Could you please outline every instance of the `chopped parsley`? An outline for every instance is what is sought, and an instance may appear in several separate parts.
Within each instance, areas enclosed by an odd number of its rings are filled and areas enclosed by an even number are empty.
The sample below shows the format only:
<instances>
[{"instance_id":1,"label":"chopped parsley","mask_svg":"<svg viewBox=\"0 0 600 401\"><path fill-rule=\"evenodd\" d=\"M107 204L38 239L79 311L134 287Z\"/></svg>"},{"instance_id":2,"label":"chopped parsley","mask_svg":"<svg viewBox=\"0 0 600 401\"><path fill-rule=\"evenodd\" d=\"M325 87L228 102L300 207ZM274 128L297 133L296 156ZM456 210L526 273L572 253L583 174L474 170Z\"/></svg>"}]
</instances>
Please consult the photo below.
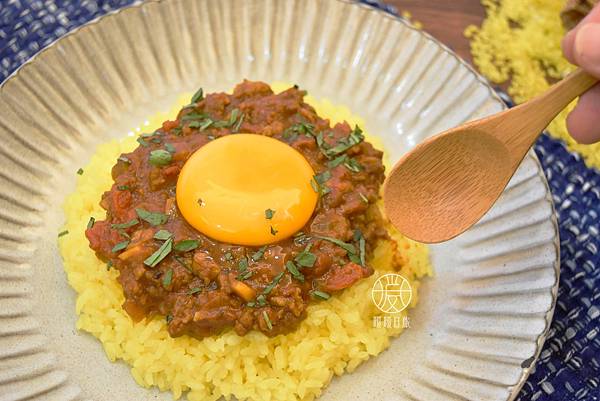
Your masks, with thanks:
<instances>
[{"instance_id":1,"label":"chopped parsley","mask_svg":"<svg viewBox=\"0 0 600 401\"><path fill-rule=\"evenodd\" d=\"M265 322L269 330L272 330L273 327L268 315L266 311L264 309L262 313Z\"/></svg>"},{"instance_id":2,"label":"chopped parsley","mask_svg":"<svg viewBox=\"0 0 600 401\"><path fill-rule=\"evenodd\" d=\"M154 267L164 259L172 250L173 241L171 237L162 244L160 248L147 258L144 262L144 264L150 267Z\"/></svg>"},{"instance_id":3,"label":"chopped parsley","mask_svg":"<svg viewBox=\"0 0 600 401\"><path fill-rule=\"evenodd\" d=\"M186 239L188 240L183 240L178 242L174 247L175 250L181 252L187 252L193 250L197 248L199 244L199 240Z\"/></svg>"},{"instance_id":4,"label":"chopped parsley","mask_svg":"<svg viewBox=\"0 0 600 401\"><path fill-rule=\"evenodd\" d=\"M117 189L121 191L131 190L130 186L126 185L120 185L116 187L118 188Z\"/></svg>"},{"instance_id":5,"label":"chopped parsley","mask_svg":"<svg viewBox=\"0 0 600 401\"><path fill-rule=\"evenodd\" d=\"M359 249L360 261L362 266L366 266L366 254L365 250L366 242L362 234L359 240Z\"/></svg>"},{"instance_id":6,"label":"chopped parsley","mask_svg":"<svg viewBox=\"0 0 600 401\"><path fill-rule=\"evenodd\" d=\"M265 295L261 294L257 296L256 301L257 302L259 306L265 306L266 304L266 299Z\"/></svg>"},{"instance_id":7,"label":"chopped parsley","mask_svg":"<svg viewBox=\"0 0 600 401\"><path fill-rule=\"evenodd\" d=\"M240 260L238 263L238 270L241 272L245 272L248 268L249 267L247 259L245 257L241 259Z\"/></svg>"},{"instance_id":8,"label":"chopped parsley","mask_svg":"<svg viewBox=\"0 0 600 401\"><path fill-rule=\"evenodd\" d=\"M109 260L106 264L106 270L109 271L113 266L113 262Z\"/></svg>"},{"instance_id":9,"label":"chopped parsley","mask_svg":"<svg viewBox=\"0 0 600 401\"><path fill-rule=\"evenodd\" d=\"M287 269L291 274L294 278L302 282L304 282L304 275L300 272L295 264L291 261L287 261L285 265Z\"/></svg>"},{"instance_id":10,"label":"chopped parsley","mask_svg":"<svg viewBox=\"0 0 600 401\"><path fill-rule=\"evenodd\" d=\"M314 125L307 123L301 122L288 127L283 133L283 137L292 141L296 139L298 135L302 135L303 134L309 136L313 136Z\"/></svg>"},{"instance_id":11,"label":"chopped parsley","mask_svg":"<svg viewBox=\"0 0 600 401\"><path fill-rule=\"evenodd\" d=\"M167 287L171 284L173 276L173 269L171 268L169 268L165 274L163 278L162 283L163 287Z\"/></svg>"},{"instance_id":12,"label":"chopped parsley","mask_svg":"<svg viewBox=\"0 0 600 401\"><path fill-rule=\"evenodd\" d=\"M245 114L242 113L238 120L234 125L232 128L232 132L236 134L239 130L245 118Z\"/></svg>"},{"instance_id":13,"label":"chopped parsley","mask_svg":"<svg viewBox=\"0 0 600 401\"><path fill-rule=\"evenodd\" d=\"M69 231L68 230L64 230L64 231L58 233L58 236L59 238L69 233Z\"/></svg>"},{"instance_id":14,"label":"chopped parsley","mask_svg":"<svg viewBox=\"0 0 600 401\"><path fill-rule=\"evenodd\" d=\"M90 217L88 222L87 225L87 229L91 229L94 225L95 223L95 219L94 217Z\"/></svg>"},{"instance_id":15,"label":"chopped parsley","mask_svg":"<svg viewBox=\"0 0 600 401\"><path fill-rule=\"evenodd\" d=\"M275 213L275 210L270 209L266 209L265 212L265 218L269 220L272 219Z\"/></svg>"},{"instance_id":16,"label":"chopped parsley","mask_svg":"<svg viewBox=\"0 0 600 401\"><path fill-rule=\"evenodd\" d=\"M237 278L238 280L243 281L249 278L254 274L253 271L248 270L244 272L239 274Z\"/></svg>"},{"instance_id":17,"label":"chopped parsley","mask_svg":"<svg viewBox=\"0 0 600 401\"><path fill-rule=\"evenodd\" d=\"M192 270L188 264L187 264L183 258L178 256L174 256L174 259L183 267L187 270L191 272Z\"/></svg>"},{"instance_id":18,"label":"chopped parsley","mask_svg":"<svg viewBox=\"0 0 600 401\"><path fill-rule=\"evenodd\" d=\"M299 265L305 267L313 267L315 262L317 258L315 254L311 253L310 251L312 244L308 244L305 249L301 252L295 257L294 262Z\"/></svg>"},{"instance_id":19,"label":"chopped parsley","mask_svg":"<svg viewBox=\"0 0 600 401\"><path fill-rule=\"evenodd\" d=\"M138 219L133 219L129 221L124 223L114 224L111 225L111 228L116 229L126 229L134 226L140 223Z\"/></svg>"},{"instance_id":20,"label":"chopped parsley","mask_svg":"<svg viewBox=\"0 0 600 401\"><path fill-rule=\"evenodd\" d=\"M166 323L168 324L173 320L173 316L171 314L167 314L166 317Z\"/></svg>"},{"instance_id":21,"label":"chopped parsley","mask_svg":"<svg viewBox=\"0 0 600 401\"><path fill-rule=\"evenodd\" d=\"M274 288L279 282L283 276L284 272L283 271L276 275L271 283L266 287L265 288L262 293L264 295L268 295Z\"/></svg>"},{"instance_id":22,"label":"chopped parsley","mask_svg":"<svg viewBox=\"0 0 600 401\"><path fill-rule=\"evenodd\" d=\"M316 290L313 290L311 293L312 296L320 299L325 300L329 299L331 295L325 292Z\"/></svg>"},{"instance_id":23,"label":"chopped parsley","mask_svg":"<svg viewBox=\"0 0 600 401\"><path fill-rule=\"evenodd\" d=\"M180 120L182 121L199 120L203 119L208 118L208 114L204 113L191 112L182 116Z\"/></svg>"},{"instance_id":24,"label":"chopped parsley","mask_svg":"<svg viewBox=\"0 0 600 401\"><path fill-rule=\"evenodd\" d=\"M270 230L271 235L275 236L278 232L278 230L277 230L272 226L271 225Z\"/></svg>"},{"instance_id":25,"label":"chopped parsley","mask_svg":"<svg viewBox=\"0 0 600 401\"><path fill-rule=\"evenodd\" d=\"M193 295L197 293L201 292L201 288L199 287L195 287L187 291L188 296L189 295Z\"/></svg>"},{"instance_id":26,"label":"chopped parsley","mask_svg":"<svg viewBox=\"0 0 600 401\"><path fill-rule=\"evenodd\" d=\"M150 152L149 159L150 164L154 165L155 166L163 166L167 165L171 162L172 158L172 156L170 152L166 150L161 149L157 149Z\"/></svg>"},{"instance_id":27,"label":"chopped parsley","mask_svg":"<svg viewBox=\"0 0 600 401\"><path fill-rule=\"evenodd\" d=\"M159 240L166 240L172 237L172 233L167 230L161 229L154 234L153 238Z\"/></svg>"},{"instance_id":28,"label":"chopped parsley","mask_svg":"<svg viewBox=\"0 0 600 401\"><path fill-rule=\"evenodd\" d=\"M356 254L356 250L355 246L349 243L347 243L335 238L324 236L320 236L316 235L317 238L331 242L347 251L350 254Z\"/></svg>"},{"instance_id":29,"label":"chopped parsley","mask_svg":"<svg viewBox=\"0 0 600 401\"><path fill-rule=\"evenodd\" d=\"M128 240L117 243L112 249L111 252L115 253L124 249L129 245L130 241Z\"/></svg>"},{"instance_id":30,"label":"chopped parsley","mask_svg":"<svg viewBox=\"0 0 600 401\"><path fill-rule=\"evenodd\" d=\"M311 185L314 191L321 196L325 195L331 191L325 184L331 177L331 173L329 170L325 170L325 171L319 174L315 175L311 181Z\"/></svg>"},{"instance_id":31,"label":"chopped parsley","mask_svg":"<svg viewBox=\"0 0 600 401\"><path fill-rule=\"evenodd\" d=\"M191 104L196 103L202 100L203 100L203 88L199 88L194 94L191 99Z\"/></svg>"},{"instance_id":32,"label":"chopped parsley","mask_svg":"<svg viewBox=\"0 0 600 401\"><path fill-rule=\"evenodd\" d=\"M226 261L230 261L233 260L233 256L231 252L227 252L224 256L224 257Z\"/></svg>"},{"instance_id":33,"label":"chopped parsley","mask_svg":"<svg viewBox=\"0 0 600 401\"><path fill-rule=\"evenodd\" d=\"M358 144L364 140L364 136L361 129L357 125L348 137L340 139L335 146L327 150L327 156L333 157L342 153L346 151L352 147Z\"/></svg>"},{"instance_id":34,"label":"chopped parsley","mask_svg":"<svg viewBox=\"0 0 600 401\"><path fill-rule=\"evenodd\" d=\"M84 171L82 168L80 168L77 170L77 174L79 175L82 175Z\"/></svg>"},{"instance_id":35,"label":"chopped parsley","mask_svg":"<svg viewBox=\"0 0 600 401\"><path fill-rule=\"evenodd\" d=\"M147 222L153 226L157 226L166 223L168 219L168 216L162 213L158 212L151 212L141 208L136 208L135 210L138 216L143 220Z\"/></svg>"},{"instance_id":36,"label":"chopped parsley","mask_svg":"<svg viewBox=\"0 0 600 401\"><path fill-rule=\"evenodd\" d=\"M165 148L168 152L172 154L176 152L176 150L174 146L170 143L165 143Z\"/></svg>"},{"instance_id":37,"label":"chopped parsley","mask_svg":"<svg viewBox=\"0 0 600 401\"><path fill-rule=\"evenodd\" d=\"M149 146L149 143L141 137L138 137L136 140L140 145L145 147Z\"/></svg>"},{"instance_id":38,"label":"chopped parsley","mask_svg":"<svg viewBox=\"0 0 600 401\"><path fill-rule=\"evenodd\" d=\"M262 246L264 247L258 248L260 249L251 256L253 257L251 257L254 262L256 262L262 258L263 257L266 250L267 246Z\"/></svg>"}]
</instances>

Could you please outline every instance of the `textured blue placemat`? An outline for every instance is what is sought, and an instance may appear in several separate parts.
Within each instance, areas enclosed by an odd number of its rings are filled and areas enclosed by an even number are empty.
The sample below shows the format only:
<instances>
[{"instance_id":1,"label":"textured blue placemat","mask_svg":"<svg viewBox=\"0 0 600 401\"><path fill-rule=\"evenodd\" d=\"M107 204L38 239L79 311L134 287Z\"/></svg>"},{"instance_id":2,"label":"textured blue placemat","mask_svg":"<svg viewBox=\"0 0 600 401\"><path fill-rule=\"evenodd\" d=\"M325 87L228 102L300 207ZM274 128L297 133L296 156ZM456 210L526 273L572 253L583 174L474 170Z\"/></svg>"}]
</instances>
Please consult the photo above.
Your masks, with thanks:
<instances>
[{"instance_id":1,"label":"textured blue placemat","mask_svg":"<svg viewBox=\"0 0 600 401\"><path fill-rule=\"evenodd\" d=\"M600 271L597 267L600 261L600 174L595 170L587 168L579 156L568 151L561 142L544 134L538 141L535 147L549 181L560 225L562 263L559 293L554 320L539 361L517 399L519 401L545 401L600 400L600 335ZM70 30L109 11L134 3L130 0L0 0L0 81L2 81L20 65L42 48ZM364 1L393 13L397 11L377 1Z\"/></svg>"}]
</instances>

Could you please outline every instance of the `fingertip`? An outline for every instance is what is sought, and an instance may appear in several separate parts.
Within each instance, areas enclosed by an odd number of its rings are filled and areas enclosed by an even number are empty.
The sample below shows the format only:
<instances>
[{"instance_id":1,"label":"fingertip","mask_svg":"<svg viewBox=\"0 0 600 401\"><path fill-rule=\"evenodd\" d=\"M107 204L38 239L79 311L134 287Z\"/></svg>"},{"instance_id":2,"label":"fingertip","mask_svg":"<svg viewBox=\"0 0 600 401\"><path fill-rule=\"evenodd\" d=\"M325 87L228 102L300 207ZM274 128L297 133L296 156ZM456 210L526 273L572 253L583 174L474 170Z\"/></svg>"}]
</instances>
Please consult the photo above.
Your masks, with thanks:
<instances>
[{"instance_id":1,"label":"fingertip","mask_svg":"<svg viewBox=\"0 0 600 401\"><path fill-rule=\"evenodd\" d=\"M563 38L561 42L561 46L563 53L565 57L571 64L575 64L574 52L573 50L574 44L574 40L576 31L573 29L566 34Z\"/></svg>"},{"instance_id":2,"label":"fingertip","mask_svg":"<svg viewBox=\"0 0 600 401\"><path fill-rule=\"evenodd\" d=\"M591 74L600 78L600 23L589 23L580 27L574 36L573 44L571 48L575 61L579 66Z\"/></svg>"},{"instance_id":3,"label":"fingertip","mask_svg":"<svg viewBox=\"0 0 600 401\"><path fill-rule=\"evenodd\" d=\"M569 115L566 120L568 130L571 136L580 144L591 144L600 141L600 84L598 84L580 97L577 105Z\"/></svg>"}]
</instances>

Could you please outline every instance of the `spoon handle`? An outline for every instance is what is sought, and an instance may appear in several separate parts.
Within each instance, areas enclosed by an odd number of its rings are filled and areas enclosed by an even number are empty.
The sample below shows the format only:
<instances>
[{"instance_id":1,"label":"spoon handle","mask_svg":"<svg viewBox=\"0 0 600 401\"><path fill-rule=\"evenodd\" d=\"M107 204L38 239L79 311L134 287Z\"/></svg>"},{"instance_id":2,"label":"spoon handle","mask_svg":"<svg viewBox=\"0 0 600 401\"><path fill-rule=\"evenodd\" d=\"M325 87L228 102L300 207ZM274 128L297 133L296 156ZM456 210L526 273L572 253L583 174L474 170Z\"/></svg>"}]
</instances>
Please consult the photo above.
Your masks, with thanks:
<instances>
[{"instance_id":1,"label":"spoon handle","mask_svg":"<svg viewBox=\"0 0 600 401\"><path fill-rule=\"evenodd\" d=\"M539 112L546 117L547 121L542 129L562 110L574 99L592 87L598 80L580 68L578 68L562 80L555 84L545 92L532 100L531 105L537 107Z\"/></svg>"},{"instance_id":2,"label":"spoon handle","mask_svg":"<svg viewBox=\"0 0 600 401\"><path fill-rule=\"evenodd\" d=\"M490 123L494 125L495 131L501 135L500 139L515 156L513 161L516 166L540 134L556 116L560 112L574 99L597 83L597 79L578 68L562 80L558 82L546 91L531 100L505 111L490 118Z\"/></svg>"}]
</instances>

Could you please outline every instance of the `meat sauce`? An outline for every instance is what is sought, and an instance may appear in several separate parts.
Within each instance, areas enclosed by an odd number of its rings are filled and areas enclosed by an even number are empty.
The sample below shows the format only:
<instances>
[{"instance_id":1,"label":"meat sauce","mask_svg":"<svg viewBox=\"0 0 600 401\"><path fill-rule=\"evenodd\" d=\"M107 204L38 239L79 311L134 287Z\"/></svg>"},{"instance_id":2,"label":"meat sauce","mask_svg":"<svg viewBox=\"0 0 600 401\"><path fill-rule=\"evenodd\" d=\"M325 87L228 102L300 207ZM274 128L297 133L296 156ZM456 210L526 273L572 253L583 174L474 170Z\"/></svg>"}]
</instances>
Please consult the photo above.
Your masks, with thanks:
<instances>
[{"instance_id":1,"label":"meat sauce","mask_svg":"<svg viewBox=\"0 0 600 401\"><path fill-rule=\"evenodd\" d=\"M372 274L372 269L365 263L378 240L387 237L376 203L384 176L382 153L363 140L360 130L343 123L331 127L328 120L320 118L312 107L303 102L304 92L295 87L275 95L266 83L245 81L236 87L232 95L221 93L194 96L193 103L183 108L174 121L166 121L158 131L139 137L140 146L132 152L121 155L112 170L114 185L102 195L101 205L106 211L106 219L90 225L86 232L90 246L108 266L117 269L126 300L122 306L135 321L159 315L166 316L170 336L187 334L197 337L212 335L232 327L240 336L257 329L270 336L291 331L305 318L308 303L322 300ZM205 236L190 226L179 213L175 199L176 182L181 168L192 153L210 141L238 132L267 135L287 143L304 155L316 173L314 189L321 194L315 211L303 230L293 237L265 247L249 247L217 242ZM171 157L167 163L152 163L152 151L167 149Z\"/></svg>"}]
</instances>

